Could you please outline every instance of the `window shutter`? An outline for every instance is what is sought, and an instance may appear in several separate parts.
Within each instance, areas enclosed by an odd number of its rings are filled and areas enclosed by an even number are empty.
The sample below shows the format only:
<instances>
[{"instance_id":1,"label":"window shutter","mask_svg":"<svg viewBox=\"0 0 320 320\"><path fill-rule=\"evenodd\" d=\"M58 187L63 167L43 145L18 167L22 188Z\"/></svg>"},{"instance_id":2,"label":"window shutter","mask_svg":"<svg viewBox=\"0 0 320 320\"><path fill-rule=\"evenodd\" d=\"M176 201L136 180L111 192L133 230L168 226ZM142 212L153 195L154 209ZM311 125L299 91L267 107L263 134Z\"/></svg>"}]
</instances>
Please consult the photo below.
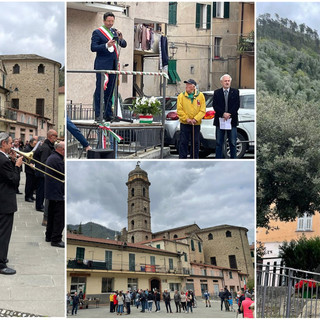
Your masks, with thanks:
<instances>
[{"instance_id":1,"label":"window shutter","mask_svg":"<svg viewBox=\"0 0 320 320\"><path fill-rule=\"evenodd\" d=\"M298 226L297 230L303 230L304 224L304 218L298 218Z\"/></svg>"},{"instance_id":2,"label":"window shutter","mask_svg":"<svg viewBox=\"0 0 320 320\"><path fill-rule=\"evenodd\" d=\"M207 5L207 30L210 30L211 28L211 5Z\"/></svg>"},{"instance_id":3,"label":"window shutter","mask_svg":"<svg viewBox=\"0 0 320 320\"><path fill-rule=\"evenodd\" d=\"M230 4L230 2L224 2L224 18L229 18Z\"/></svg>"},{"instance_id":4,"label":"window shutter","mask_svg":"<svg viewBox=\"0 0 320 320\"><path fill-rule=\"evenodd\" d=\"M213 11L212 9L213 13L212 17L215 18L216 16L216 2L213 2Z\"/></svg>"},{"instance_id":5,"label":"window shutter","mask_svg":"<svg viewBox=\"0 0 320 320\"><path fill-rule=\"evenodd\" d=\"M198 2L196 5L196 28L200 28L200 20L201 10L201 6Z\"/></svg>"},{"instance_id":6,"label":"window shutter","mask_svg":"<svg viewBox=\"0 0 320 320\"><path fill-rule=\"evenodd\" d=\"M177 21L176 22L177 12L177 2L169 2L169 24L176 25Z\"/></svg>"}]
</instances>

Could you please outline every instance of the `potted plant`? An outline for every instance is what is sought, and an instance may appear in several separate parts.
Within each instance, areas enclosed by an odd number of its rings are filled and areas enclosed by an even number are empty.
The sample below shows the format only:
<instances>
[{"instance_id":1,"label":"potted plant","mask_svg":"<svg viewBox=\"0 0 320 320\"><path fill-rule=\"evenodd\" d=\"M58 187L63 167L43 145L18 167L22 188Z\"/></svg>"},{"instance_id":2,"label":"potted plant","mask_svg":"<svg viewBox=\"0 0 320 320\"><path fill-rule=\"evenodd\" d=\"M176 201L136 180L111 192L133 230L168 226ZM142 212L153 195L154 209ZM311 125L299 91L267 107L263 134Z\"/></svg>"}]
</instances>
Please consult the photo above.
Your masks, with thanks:
<instances>
[{"instance_id":1,"label":"potted plant","mask_svg":"<svg viewBox=\"0 0 320 320\"><path fill-rule=\"evenodd\" d=\"M296 291L301 292L301 296L303 293L303 298L310 298L312 297L312 293L314 293L316 288L316 282L312 279L308 280L300 280L297 284L296 282L295 287ZM312 289L313 287L313 291Z\"/></svg>"},{"instance_id":2,"label":"potted plant","mask_svg":"<svg viewBox=\"0 0 320 320\"><path fill-rule=\"evenodd\" d=\"M153 121L153 116L158 115L161 113L161 105L160 101L156 98L152 96L151 98L144 97L142 98L137 98L134 100L132 108L130 108L132 112L139 115L140 123L152 123Z\"/></svg>"}]
</instances>

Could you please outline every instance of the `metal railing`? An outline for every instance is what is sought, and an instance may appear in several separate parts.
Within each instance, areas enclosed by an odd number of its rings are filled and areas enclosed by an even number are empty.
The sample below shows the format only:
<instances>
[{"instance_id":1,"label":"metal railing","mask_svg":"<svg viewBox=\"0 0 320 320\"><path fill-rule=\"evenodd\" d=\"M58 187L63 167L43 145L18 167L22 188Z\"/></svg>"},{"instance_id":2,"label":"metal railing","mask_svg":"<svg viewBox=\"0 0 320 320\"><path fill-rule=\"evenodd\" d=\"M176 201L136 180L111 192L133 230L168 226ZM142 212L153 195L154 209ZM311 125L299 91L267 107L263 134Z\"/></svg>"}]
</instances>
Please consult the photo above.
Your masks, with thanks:
<instances>
[{"instance_id":1,"label":"metal railing","mask_svg":"<svg viewBox=\"0 0 320 320\"><path fill-rule=\"evenodd\" d=\"M17 112L9 108L5 107L0 107L0 117L1 117L11 120L16 121L17 119Z\"/></svg>"},{"instance_id":2,"label":"metal railing","mask_svg":"<svg viewBox=\"0 0 320 320\"><path fill-rule=\"evenodd\" d=\"M266 318L320 318L320 274L306 271L289 268L277 265L265 265L257 264L257 294L256 298L257 310L257 317Z\"/></svg>"},{"instance_id":3,"label":"metal railing","mask_svg":"<svg viewBox=\"0 0 320 320\"><path fill-rule=\"evenodd\" d=\"M186 275L186 276L190 274L190 270L185 268L180 268L176 267L170 268L166 266L146 264L132 264L117 262L113 262L110 264L104 261L89 260L75 259L69 259L67 262L67 268L74 269L98 270L119 271L129 271L141 273L160 273Z\"/></svg>"},{"instance_id":4,"label":"metal railing","mask_svg":"<svg viewBox=\"0 0 320 320\"><path fill-rule=\"evenodd\" d=\"M116 128L116 124L112 129L116 134L120 135L123 139L119 144L118 142L117 156L124 157L135 154L140 151L161 146L162 124L157 122L153 125L151 125L140 127L133 124L123 125ZM67 114L71 120L94 120L94 110L92 105L77 103L70 102L67 106ZM67 154L68 158L79 158L85 156L85 154L81 145L68 131L67 136L68 145ZM87 126L77 125L79 129L84 136L93 147L98 147L99 136L97 130L97 126ZM110 140L106 141L108 146L113 145L114 141ZM132 119L132 114L127 114L125 118L128 119ZM155 121L160 120L159 118L154 118Z\"/></svg>"}]
</instances>

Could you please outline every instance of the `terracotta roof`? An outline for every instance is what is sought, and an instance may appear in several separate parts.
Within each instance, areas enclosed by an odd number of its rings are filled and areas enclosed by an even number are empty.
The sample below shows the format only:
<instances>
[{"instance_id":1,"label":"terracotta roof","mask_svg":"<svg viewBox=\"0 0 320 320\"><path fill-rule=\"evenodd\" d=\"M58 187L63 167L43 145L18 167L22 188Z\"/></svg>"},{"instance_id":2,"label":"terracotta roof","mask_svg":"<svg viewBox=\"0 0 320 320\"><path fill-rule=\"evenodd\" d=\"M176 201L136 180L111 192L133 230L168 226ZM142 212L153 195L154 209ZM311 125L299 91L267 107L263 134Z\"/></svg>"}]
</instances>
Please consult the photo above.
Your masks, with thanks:
<instances>
[{"instance_id":1,"label":"terracotta roof","mask_svg":"<svg viewBox=\"0 0 320 320\"><path fill-rule=\"evenodd\" d=\"M223 225L222 225L210 227L202 229L201 229L198 231L195 232L198 233L207 232L213 230L211 231L222 229L243 229L247 231L248 231L248 229L244 227L240 226L226 225L227 224Z\"/></svg>"},{"instance_id":2,"label":"terracotta roof","mask_svg":"<svg viewBox=\"0 0 320 320\"><path fill-rule=\"evenodd\" d=\"M69 233L68 231L67 235L67 239L70 240L75 240L93 243L106 244L107 244L129 248L133 248L146 250L151 251L156 251L160 253L168 253L176 255L178 255L178 253L165 250L156 248L149 246L137 243L130 243L126 242L107 239L98 238L94 238L77 234Z\"/></svg>"},{"instance_id":3,"label":"terracotta roof","mask_svg":"<svg viewBox=\"0 0 320 320\"><path fill-rule=\"evenodd\" d=\"M60 88L59 86L59 94L64 94L65 92L65 86L61 86Z\"/></svg>"},{"instance_id":4,"label":"terracotta roof","mask_svg":"<svg viewBox=\"0 0 320 320\"><path fill-rule=\"evenodd\" d=\"M58 62L54 60L50 59L34 54L17 54L15 55L0 55L0 60L4 61L9 60L46 60L60 65L61 68L61 64Z\"/></svg>"},{"instance_id":5,"label":"terracotta roof","mask_svg":"<svg viewBox=\"0 0 320 320\"><path fill-rule=\"evenodd\" d=\"M201 230L199 226L195 223L193 224L187 225L179 227L174 228L161 231L153 233L154 234L156 234L154 235L162 233L167 232L171 232L171 231L183 229L188 227L195 226L200 230Z\"/></svg>"}]
</instances>

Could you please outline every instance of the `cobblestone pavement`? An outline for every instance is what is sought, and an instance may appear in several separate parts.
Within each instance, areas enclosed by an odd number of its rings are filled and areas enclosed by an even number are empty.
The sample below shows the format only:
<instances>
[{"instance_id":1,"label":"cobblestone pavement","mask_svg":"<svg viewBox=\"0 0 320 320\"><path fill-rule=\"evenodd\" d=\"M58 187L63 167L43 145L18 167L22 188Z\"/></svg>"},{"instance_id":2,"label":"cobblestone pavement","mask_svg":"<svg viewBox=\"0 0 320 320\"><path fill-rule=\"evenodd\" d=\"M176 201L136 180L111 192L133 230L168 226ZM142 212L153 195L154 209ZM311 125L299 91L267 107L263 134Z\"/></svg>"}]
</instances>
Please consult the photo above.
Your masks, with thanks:
<instances>
[{"instance_id":1,"label":"cobblestone pavement","mask_svg":"<svg viewBox=\"0 0 320 320\"><path fill-rule=\"evenodd\" d=\"M50 243L45 242L45 228L41 225L43 217L43 213L35 210L35 203L24 202L25 173L22 171L19 190L24 193L17 195L18 209L14 217L14 223L8 257L9 261L8 266L14 268L17 272L14 276L0 275L0 310L5 312L10 312L4 316L8 316L16 312L14 316L21 314L61 317L65 316L65 250L60 248L52 247Z\"/></svg>"},{"instance_id":2,"label":"cobblestone pavement","mask_svg":"<svg viewBox=\"0 0 320 320\"><path fill-rule=\"evenodd\" d=\"M104 305L97 308L91 306L87 309L79 309L77 315L70 315L70 309L68 316L70 318L117 318L121 317L130 318L236 318L236 310L228 312L220 310L220 301L212 301L212 307L205 307L205 302L203 301L198 302L198 307L193 309L193 313L183 313L185 312L178 313L174 312L176 311L174 301L171 301L171 306L173 313L167 313L166 310L165 305L162 301L160 307L160 312L155 312L155 307L153 303L152 312L148 312L142 313L141 308L131 307L131 314L127 316L124 312L121 316L114 313L110 313L109 306Z\"/></svg>"}]
</instances>

